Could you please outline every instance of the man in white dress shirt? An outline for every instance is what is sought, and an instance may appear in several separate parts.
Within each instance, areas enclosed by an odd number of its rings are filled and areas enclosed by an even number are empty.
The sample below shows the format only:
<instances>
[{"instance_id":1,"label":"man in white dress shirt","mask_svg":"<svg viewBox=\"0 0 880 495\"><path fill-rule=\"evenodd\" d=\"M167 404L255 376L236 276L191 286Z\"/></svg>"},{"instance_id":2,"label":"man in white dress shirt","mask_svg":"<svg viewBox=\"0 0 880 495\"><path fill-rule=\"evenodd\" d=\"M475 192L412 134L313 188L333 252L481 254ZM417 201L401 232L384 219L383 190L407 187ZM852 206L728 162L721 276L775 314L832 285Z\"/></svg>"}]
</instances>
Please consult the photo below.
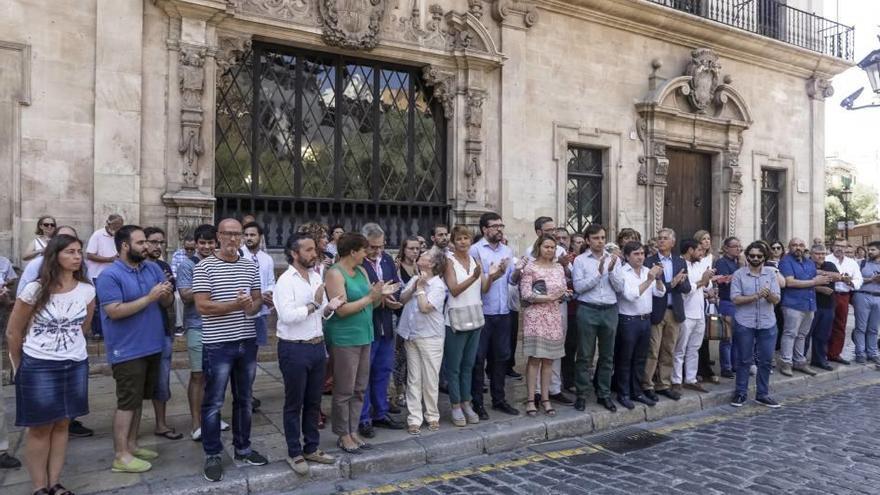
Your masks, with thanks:
<instances>
[{"instance_id":1,"label":"man in white dress shirt","mask_svg":"<svg viewBox=\"0 0 880 495\"><path fill-rule=\"evenodd\" d=\"M709 392L697 382L698 353L703 341L705 326L704 290L711 282L714 271L707 263L703 263L702 259L705 254L698 242L692 239L682 239L680 246L680 252L686 263L688 276L692 289L689 293L683 295L685 319L681 324L680 331L673 353L673 369L671 377L672 389L680 395L682 387L704 393Z\"/></svg>"},{"instance_id":2,"label":"man in white dress shirt","mask_svg":"<svg viewBox=\"0 0 880 495\"><path fill-rule=\"evenodd\" d=\"M285 254L290 266L279 278L275 286L274 301L278 315L277 328L279 367L283 376L285 396L283 420L286 441L288 449L288 462L297 474L304 476L310 471L306 461L332 465L336 459L318 449L319 441L318 425L326 360L323 332L322 317L328 317L344 302L341 296L326 302L323 281L314 269L319 257L315 240L304 233L295 233L289 239L285 247Z\"/></svg>"},{"instance_id":3,"label":"man in white dress shirt","mask_svg":"<svg viewBox=\"0 0 880 495\"><path fill-rule=\"evenodd\" d=\"M829 340L827 356L829 361L837 362L843 364L850 364L848 360L844 359L841 355L844 346L849 308L853 293L859 290L864 282L859 265L854 259L845 255L847 240L835 240L832 245L832 255L827 257L827 261L834 264L843 276L843 280L835 283L834 292L834 319L831 336Z\"/></svg>"}]
</instances>

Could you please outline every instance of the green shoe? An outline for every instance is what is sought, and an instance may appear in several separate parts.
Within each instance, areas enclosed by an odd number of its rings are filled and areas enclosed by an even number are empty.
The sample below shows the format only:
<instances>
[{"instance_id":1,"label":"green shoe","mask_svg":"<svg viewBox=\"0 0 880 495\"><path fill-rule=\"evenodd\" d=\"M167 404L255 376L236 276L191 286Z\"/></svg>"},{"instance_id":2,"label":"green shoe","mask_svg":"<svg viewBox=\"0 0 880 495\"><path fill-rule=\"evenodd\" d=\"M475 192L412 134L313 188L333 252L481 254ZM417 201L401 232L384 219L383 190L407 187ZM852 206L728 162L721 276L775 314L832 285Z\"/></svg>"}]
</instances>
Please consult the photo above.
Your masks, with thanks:
<instances>
[{"instance_id":1,"label":"green shoe","mask_svg":"<svg viewBox=\"0 0 880 495\"><path fill-rule=\"evenodd\" d=\"M139 448L133 452L132 455L140 459L147 461L153 460L159 457L158 452L149 449L143 448Z\"/></svg>"},{"instance_id":2,"label":"green shoe","mask_svg":"<svg viewBox=\"0 0 880 495\"><path fill-rule=\"evenodd\" d=\"M127 464L124 463L118 460L114 460L110 471L120 473L142 473L150 470L152 466L149 462L135 457Z\"/></svg>"}]
</instances>

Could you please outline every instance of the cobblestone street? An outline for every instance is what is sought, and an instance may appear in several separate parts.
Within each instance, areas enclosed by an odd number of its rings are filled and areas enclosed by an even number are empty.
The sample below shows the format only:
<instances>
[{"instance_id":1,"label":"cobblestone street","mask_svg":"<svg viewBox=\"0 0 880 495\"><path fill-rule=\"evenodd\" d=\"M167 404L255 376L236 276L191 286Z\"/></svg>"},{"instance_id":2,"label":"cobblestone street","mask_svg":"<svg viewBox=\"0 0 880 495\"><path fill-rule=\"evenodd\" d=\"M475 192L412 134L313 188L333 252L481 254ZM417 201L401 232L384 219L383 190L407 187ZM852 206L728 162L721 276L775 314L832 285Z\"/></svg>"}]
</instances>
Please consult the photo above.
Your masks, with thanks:
<instances>
[{"instance_id":1,"label":"cobblestone street","mask_svg":"<svg viewBox=\"0 0 880 495\"><path fill-rule=\"evenodd\" d=\"M367 479L358 487L350 485L336 487L358 493L466 494L610 493L682 493L697 494L738 493L792 493L807 494L852 493L875 494L880 476L880 457L875 446L878 429L876 412L880 406L880 386L875 382L850 383L850 388L841 390L841 384L784 398L782 409L770 410L751 401L739 411L727 405L699 415L647 424L601 435L541 444L506 455L485 457L473 464L403 476L398 480L371 485Z\"/></svg>"}]
</instances>

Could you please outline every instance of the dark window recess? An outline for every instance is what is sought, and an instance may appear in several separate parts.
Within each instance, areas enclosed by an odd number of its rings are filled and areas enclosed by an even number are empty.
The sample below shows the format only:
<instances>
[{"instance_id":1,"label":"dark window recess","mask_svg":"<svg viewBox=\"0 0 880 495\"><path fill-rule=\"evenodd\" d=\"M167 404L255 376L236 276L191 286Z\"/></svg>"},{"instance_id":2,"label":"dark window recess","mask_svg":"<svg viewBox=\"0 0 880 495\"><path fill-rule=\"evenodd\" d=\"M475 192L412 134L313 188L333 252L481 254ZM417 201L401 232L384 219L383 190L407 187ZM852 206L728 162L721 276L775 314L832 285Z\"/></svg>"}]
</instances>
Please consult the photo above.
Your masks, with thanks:
<instances>
[{"instance_id":1,"label":"dark window recess","mask_svg":"<svg viewBox=\"0 0 880 495\"><path fill-rule=\"evenodd\" d=\"M780 240L779 222L780 224L780 201L783 181L782 183L783 172L775 170L762 169L761 200L761 238L769 242Z\"/></svg>"},{"instance_id":2,"label":"dark window recess","mask_svg":"<svg viewBox=\"0 0 880 495\"><path fill-rule=\"evenodd\" d=\"M589 223L602 223L602 201L603 175L602 150L578 147L568 147L568 154L566 193L566 226L570 231L583 233Z\"/></svg>"},{"instance_id":3,"label":"dark window recess","mask_svg":"<svg viewBox=\"0 0 880 495\"><path fill-rule=\"evenodd\" d=\"M216 216L221 217L254 213L267 230L266 241L269 247L280 247L288 235L304 222L317 221L326 224L340 223L348 230L358 229L363 223L376 221L385 229L388 246L395 246L408 235L427 234L435 223L447 221L449 209L446 196L446 126L442 108L419 77L420 69L366 60L258 44L240 62L223 73L218 84L215 165Z\"/></svg>"}]
</instances>

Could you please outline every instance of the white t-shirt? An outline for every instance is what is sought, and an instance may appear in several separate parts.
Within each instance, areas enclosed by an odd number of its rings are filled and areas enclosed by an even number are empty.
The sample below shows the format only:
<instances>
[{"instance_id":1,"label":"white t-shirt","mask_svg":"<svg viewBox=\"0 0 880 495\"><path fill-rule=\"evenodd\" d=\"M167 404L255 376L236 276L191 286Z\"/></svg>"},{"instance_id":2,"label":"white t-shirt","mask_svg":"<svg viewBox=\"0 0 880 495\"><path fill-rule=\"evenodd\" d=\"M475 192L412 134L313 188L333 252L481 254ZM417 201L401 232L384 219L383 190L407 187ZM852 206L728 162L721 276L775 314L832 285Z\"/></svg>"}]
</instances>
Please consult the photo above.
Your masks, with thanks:
<instances>
[{"instance_id":1,"label":"white t-shirt","mask_svg":"<svg viewBox=\"0 0 880 495\"><path fill-rule=\"evenodd\" d=\"M108 234L105 227L93 232L89 240L85 252L104 257L115 257L118 253L115 244L114 237ZM92 261L87 259L85 260L89 275L93 280L97 279L103 270L112 264L112 262L105 263Z\"/></svg>"},{"instance_id":2,"label":"white t-shirt","mask_svg":"<svg viewBox=\"0 0 880 495\"><path fill-rule=\"evenodd\" d=\"M705 296L703 288L697 289L697 285L707 269L711 268L711 258L708 257L696 262L685 261L687 266L688 274L688 279L691 286L691 290L688 294L683 294L683 298L685 317L689 319L700 319L705 317L705 310L704 306Z\"/></svg>"},{"instance_id":3,"label":"white t-shirt","mask_svg":"<svg viewBox=\"0 0 880 495\"><path fill-rule=\"evenodd\" d=\"M47 304L33 318L28 329L22 349L28 356L39 359L58 361L65 360L81 361L87 359L86 342L83 333L82 326L86 318L88 305L95 299L95 289L92 285L80 282L72 291L59 294L53 294ZM23 301L32 305L36 302L41 286L39 282L30 282L18 297Z\"/></svg>"}]
</instances>

